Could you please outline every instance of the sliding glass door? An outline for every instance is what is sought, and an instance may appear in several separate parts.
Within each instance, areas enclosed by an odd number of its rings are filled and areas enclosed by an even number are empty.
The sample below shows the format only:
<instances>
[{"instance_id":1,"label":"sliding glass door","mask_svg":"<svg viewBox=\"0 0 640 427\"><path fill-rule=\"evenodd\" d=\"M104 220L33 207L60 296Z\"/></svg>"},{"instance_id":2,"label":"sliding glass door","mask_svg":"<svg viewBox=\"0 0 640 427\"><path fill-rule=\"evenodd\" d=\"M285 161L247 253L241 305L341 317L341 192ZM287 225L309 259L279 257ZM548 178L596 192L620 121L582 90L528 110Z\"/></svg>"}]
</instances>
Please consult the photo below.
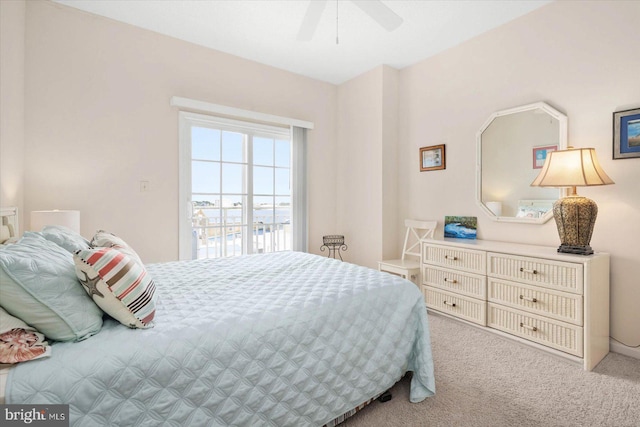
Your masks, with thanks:
<instances>
[{"instance_id":1,"label":"sliding glass door","mask_svg":"<svg viewBox=\"0 0 640 427\"><path fill-rule=\"evenodd\" d=\"M213 258L291 250L293 242L292 215L292 154L290 129L229 120L191 113L181 113L180 162L181 200L180 255L181 259Z\"/></svg>"}]
</instances>

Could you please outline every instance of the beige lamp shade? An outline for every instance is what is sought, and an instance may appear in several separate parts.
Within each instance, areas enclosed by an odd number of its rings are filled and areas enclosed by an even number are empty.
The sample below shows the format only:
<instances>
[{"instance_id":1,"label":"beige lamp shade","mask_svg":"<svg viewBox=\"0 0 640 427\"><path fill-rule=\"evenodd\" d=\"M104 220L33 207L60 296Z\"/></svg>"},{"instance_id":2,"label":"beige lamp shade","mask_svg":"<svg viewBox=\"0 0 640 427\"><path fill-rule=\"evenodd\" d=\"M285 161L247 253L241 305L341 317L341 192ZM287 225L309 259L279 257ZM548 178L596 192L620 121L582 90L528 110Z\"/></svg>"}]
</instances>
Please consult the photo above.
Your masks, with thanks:
<instances>
[{"instance_id":1,"label":"beige lamp shade","mask_svg":"<svg viewBox=\"0 0 640 427\"><path fill-rule=\"evenodd\" d=\"M551 187L564 187L589 186L613 184L613 180L607 175L601 167L596 156L595 149L591 148L580 148L550 152L538 176L530 186Z\"/></svg>"},{"instance_id":2,"label":"beige lamp shade","mask_svg":"<svg viewBox=\"0 0 640 427\"><path fill-rule=\"evenodd\" d=\"M558 252L585 255L589 255L593 253L590 242L598 210L597 204L593 200L577 195L575 190L576 186L593 186L613 184L613 180L602 169L596 157L595 148L580 148L550 152L538 176L531 185L545 187L571 187L572 191L570 195L556 201L553 206L553 211L561 243Z\"/></svg>"},{"instance_id":3,"label":"beige lamp shade","mask_svg":"<svg viewBox=\"0 0 640 427\"><path fill-rule=\"evenodd\" d=\"M39 231L43 229L43 227L50 225L58 225L66 227L80 234L80 211L74 210L46 210L42 211L31 211L31 231Z\"/></svg>"}]
</instances>

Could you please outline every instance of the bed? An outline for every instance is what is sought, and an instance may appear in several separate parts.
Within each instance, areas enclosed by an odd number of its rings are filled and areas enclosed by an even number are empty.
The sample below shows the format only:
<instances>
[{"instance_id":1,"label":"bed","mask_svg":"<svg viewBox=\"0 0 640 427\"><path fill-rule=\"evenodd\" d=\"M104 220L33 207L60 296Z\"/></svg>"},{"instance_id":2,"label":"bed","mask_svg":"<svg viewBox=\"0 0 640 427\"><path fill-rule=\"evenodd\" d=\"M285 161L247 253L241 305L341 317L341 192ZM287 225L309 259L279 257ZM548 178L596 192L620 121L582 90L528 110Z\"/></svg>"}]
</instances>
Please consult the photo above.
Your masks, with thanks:
<instances>
[{"instance_id":1,"label":"bed","mask_svg":"<svg viewBox=\"0 0 640 427\"><path fill-rule=\"evenodd\" d=\"M151 264L146 266L155 283L157 294L154 327L146 329L129 329L106 315L99 333L78 342L53 342L51 356L16 365L8 372L5 403L38 404L69 404L71 426L127 425L150 426L162 424L179 426L230 425L316 426L333 425L393 386L407 372L412 372L410 401L419 402L435 393L427 314L422 295L412 282L381 272L332 259L298 252L284 252L232 258Z\"/></svg>"}]
</instances>

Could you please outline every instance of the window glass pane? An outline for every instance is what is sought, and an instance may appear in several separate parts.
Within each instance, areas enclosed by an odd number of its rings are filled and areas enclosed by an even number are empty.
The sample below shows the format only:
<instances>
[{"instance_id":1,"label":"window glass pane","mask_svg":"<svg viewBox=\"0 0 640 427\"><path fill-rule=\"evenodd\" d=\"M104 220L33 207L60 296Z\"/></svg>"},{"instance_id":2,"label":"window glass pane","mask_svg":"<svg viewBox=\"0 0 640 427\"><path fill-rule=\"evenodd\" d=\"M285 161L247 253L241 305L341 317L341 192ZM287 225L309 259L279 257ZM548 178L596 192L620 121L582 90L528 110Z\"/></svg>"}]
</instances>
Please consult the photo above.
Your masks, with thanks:
<instances>
[{"instance_id":1,"label":"window glass pane","mask_svg":"<svg viewBox=\"0 0 640 427\"><path fill-rule=\"evenodd\" d=\"M286 195L290 194L290 169L275 168L275 194L280 195Z\"/></svg>"},{"instance_id":2,"label":"window glass pane","mask_svg":"<svg viewBox=\"0 0 640 427\"><path fill-rule=\"evenodd\" d=\"M254 207L253 212L253 226L252 237L253 253L263 253L272 252L272 243L270 231L271 230L274 217L273 212L273 197L263 196L264 197L257 196L253 198Z\"/></svg>"},{"instance_id":3,"label":"window glass pane","mask_svg":"<svg viewBox=\"0 0 640 427\"><path fill-rule=\"evenodd\" d=\"M290 141L286 140L275 140L275 165L277 166L290 167Z\"/></svg>"},{"instance_id":4,"label":"window glass pane","mask_svg":"<svg viewBox=\"0 0 640 427\"><path fill-rule=\"evenodd\" d=\"M268 165L272 166L274 163L274 143L273 139L270 139L258 137L253 137L253 163L257 165Z\"/></svg>"},{"instance_id":5,"label":"window glass pane","mask_svg":"<svg viewBox=\"0 0 640 427\"><path fill-rule=\"evenodd\" d=\"M234 164L222 163L222 193L244 193L244 172L245 166L240 164Z\"/></svg>"},{"instance_id":6,"label":"window glass pane","mask_svg":"<svg viewBox=\"0 0 640 427\"><path fill-rule=\"evenodd\" d=\"M253 199L253 223L268 223L272 222L273 218L273 206L274 202L273 197L265 196L255 196Z\"/></svg>"},{"instance_id":7,"label":"window glass pane","mask_svg":"<svg viewBox=\"0 0 640 427\"><path fill-rule=\"evenodd\" d=\"M275 197L275 210L274 208L275 215L275 223L280 224L291 224L291 197Z\"/></svg>"},{"instance_id":8,"label":"window glass pane","mask_svg":"<svg viewBox=\"0 0 640 427\"><path fill-rule=\"evenodd\" d=\"M243 148L244 144L244 135L239 133L224 131L222 133L222 161L243 162L244 160L244 152Z\"/></svg>"},{"instance_id":9,"label":"window glass pane","mask_svg":"<svg viewBox=\"0 0 640 427\"><path fill-rule=\"evenodd\" d=\"M278 196L280 197L275 197L275 203L276 209L289 209L291 205L291 197L289 196Z\"/></svg>"},{"instance_id":10,"label":"window glass pane","mask_svg":"<svg viewBox=\"0 0 640 427\"><path fill-rule=\"evenodd\" d=\"M223 231L218 227L210 227L204 228L194 228L197 240L197 259L212 258L217 258L221 256L222 248L219 237Z\"/></svg>"},{"instance_id":11,"label":"window glass pane","mask_svg":"<svg viewBox=\"0 0 640 427\"><path fill-rule=\"evenodd\" d=\"M275 251L292 250L292 239L291 216L291 197L275 197L274 220L269 231L272 237L272 250Z\"/></svg>"},{"instance_id":12,"label":"window glass pane","mask_svg":"<svg viewBox=\"0 0 640 427\"><path fill-rule=\"evenodd\" d=\"M219 195L203 195L192 193L192 204L194 208L194 213L198 209L209 209L214 206L218 206Z\"/></svg>"},{"instance_id":13,"label":"window glass pane","mask_svg":"<svg viewBox=\"0 0 640 427\"><path fill-rule=\"evenodd\" d=\"M202 195L192 194L192 227L208 227L214 225L218 225L216 222L216 218L220 217L219 196L217 195Z\"/></svg>"},{"instance_id":14,"label":"window glass pane","mask_svg":"<svg viewBox=\"0 0 640 427\"><path fill-rule=\"evenodd\" d=\"M270 167L264 167L254 166L253 171L253 181L254 189L253 187L254 194L258 194L262 195L269 194L273 194L274 190L274 169Z\"/></svg>"},{"instance_id":15,"label":"window glass pane","mask_svg":"<svg viewBox=\"0 0 640 427\"><path fill-rule=\"evenodd\" d=\"M244 234L245 236L247 230L246 226L235 226L231 228L227 228L227 232L225 238L224 244L222 248L223 254L221 255L227 257L234 256L238 256L243 254L243 249L242 245Z\"/></svg>"},{"instance_id":16,"label":"window glass pane","mask_svg":"<svg viewBox=\"0 0 640 427\"><path fill-rule=\"evenodd\" d=\"M192 127L191 130L192 152L192 159L211 160L220 160L220 131L212 129L200 127Z\"/></svg>"},{"instance_id":17,"label":"window glass pane","mask_svg":"<svg viewBox=\"0 0 640 427\"><path fill-rule=\"evenodd\" d=\"M220 163L214 162L192 161L192 193L220 193Z\"/></svg>"}]
</instances>

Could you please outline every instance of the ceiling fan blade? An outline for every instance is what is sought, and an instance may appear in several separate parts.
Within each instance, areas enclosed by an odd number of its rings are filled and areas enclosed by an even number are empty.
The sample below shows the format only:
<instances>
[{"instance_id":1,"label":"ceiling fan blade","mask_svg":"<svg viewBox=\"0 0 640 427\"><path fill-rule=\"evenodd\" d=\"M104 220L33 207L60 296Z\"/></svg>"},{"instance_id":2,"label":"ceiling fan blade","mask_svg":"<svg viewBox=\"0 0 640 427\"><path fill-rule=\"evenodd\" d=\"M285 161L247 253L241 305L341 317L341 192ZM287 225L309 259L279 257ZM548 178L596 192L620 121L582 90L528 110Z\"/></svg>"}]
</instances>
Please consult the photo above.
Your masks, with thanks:
<instances>
[{"instance_id":1,"label":"ceiling fan blade","mask_svg":"<svg viewBox=\"0 0 640 427\"><path fill-rule=\"evenodd\" d=\"M315 33L322 14L326 6L327 2L326 0L310 0L309 4L296 39L302 41L310 41Z\"/></svg>"},{"instance_id":2,"label":"ceiling fan blade","mask_svg":"<svg viewBox=\"0 0 640 427\"><path fill-rule=\"evenodd\" d=\"M403 23L403 19L380 1L378 0L351 0L354 4L367 14L379 24L388 31L392 31L398 28Z\"/></svg>"}]
</instances>

